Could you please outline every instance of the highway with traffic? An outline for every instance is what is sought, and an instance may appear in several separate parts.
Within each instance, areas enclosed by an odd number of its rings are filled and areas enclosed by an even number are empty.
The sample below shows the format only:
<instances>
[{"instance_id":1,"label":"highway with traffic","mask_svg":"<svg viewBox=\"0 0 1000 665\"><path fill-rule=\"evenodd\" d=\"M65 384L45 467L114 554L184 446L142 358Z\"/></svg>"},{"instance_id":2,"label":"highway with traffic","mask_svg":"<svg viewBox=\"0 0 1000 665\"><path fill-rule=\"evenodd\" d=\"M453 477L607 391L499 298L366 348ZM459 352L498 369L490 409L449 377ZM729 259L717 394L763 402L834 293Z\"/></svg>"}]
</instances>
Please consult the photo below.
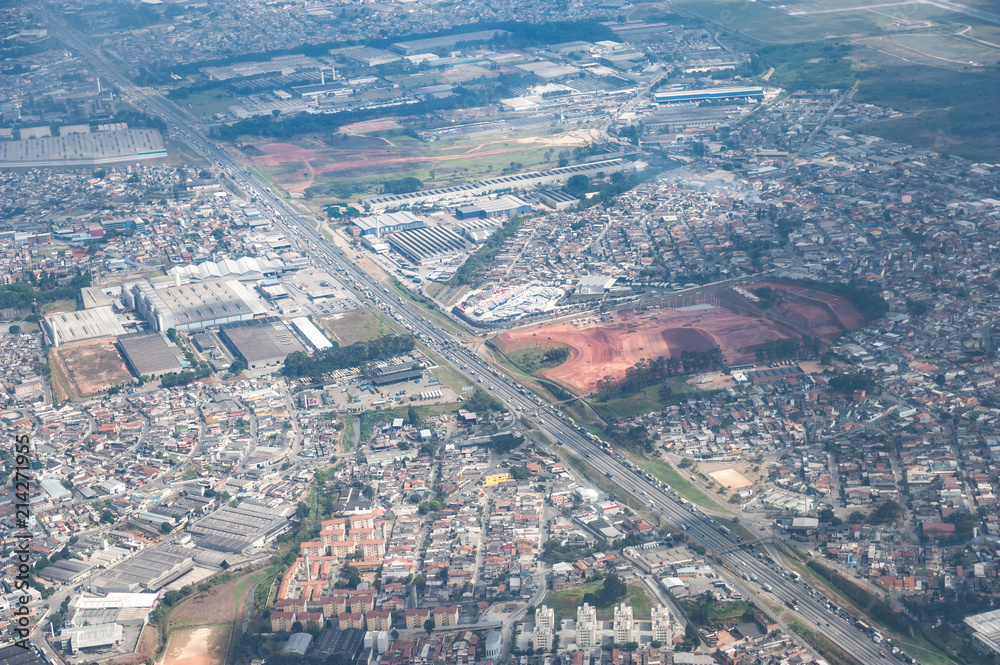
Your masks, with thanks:
<instances>
[{"instance_id":1,"label":"highway with traffic","mask_svg":"<svg viewBox=\"0 0 1000 665\"><path fill-rule=\"evenodd\" d=\"M784 606L796 619L866 664L893 657L887 649L853 626L853 618L831 608L824 597L797 579L776 560L763 559L763 552L745 547L737 535L619 454L607 455L599 442L579 430L570 419L504 375L499 375L481 356L461 343L461 339L433 325L413 304L395 296L330 243L300 213L266 187L225 150L210 140L182 110L156 93L136 87L108 61L44 8L39 8L49 19L49 30L78 52L106 82L111 83L138 108L165 121L170 136L185 143L212 163L239 187L267 210L285 232L306 244L317 259L324 261L363 296L392 315L435 352L444 357L472 381L481 382L489 393L522 416L532 412L538 427L621 489L675 526L684 529L689 538L709 550L734 548L723 557L731 572L750 580L764 597Z\"/></svg>"}]
</instances>

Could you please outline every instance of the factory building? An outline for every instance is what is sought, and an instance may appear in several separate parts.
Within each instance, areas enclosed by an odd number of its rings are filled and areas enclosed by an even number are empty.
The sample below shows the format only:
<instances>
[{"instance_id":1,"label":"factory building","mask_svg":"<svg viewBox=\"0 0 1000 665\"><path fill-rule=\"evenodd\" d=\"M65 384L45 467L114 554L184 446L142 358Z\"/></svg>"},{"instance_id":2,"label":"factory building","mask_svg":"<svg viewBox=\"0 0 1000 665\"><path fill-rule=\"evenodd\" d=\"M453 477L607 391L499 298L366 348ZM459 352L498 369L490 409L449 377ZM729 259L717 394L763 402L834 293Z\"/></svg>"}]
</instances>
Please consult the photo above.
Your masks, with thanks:
<instances>
[{"instance_id":1,"label":"factory building","mask_svg":"<svg viewBox=\"0 0 1000 665\"><path fill-rule=\"evenodd\" d=\"M480 244L485 243L502 224L500 220L495 219L477 218L472 218L463 221L457 228L460 233L473 243Z\"/></svg>"},{"instance_id":2,"label":"factory building","mask_svg":"<svg viewBox=\"0 0 1000 665\"><path fill-rule=\"evenodd\" d=\"M606 293L616 282L617 277L597 274L599 275L590 275L582 277L578 282L576 286L576 293L583 295L598 295Z\"/></svg>"},{"instance_id":3,"label":"factory building","mask_svg":"<svg viewBox=\"0 0 1000 665\"><path fill-rule=\"evenodd\" d=\"M226 324L220 327L219 337L232 353L242 359L249 369L260 369L279 366L290 353L297 352L305 352L306 348L302 345L285 324L278 317L268 317L263 319Z\"/></svg>"},{"instance_id":4,"label":"factory building","mask_svg":"<svg viewBox=\"0 0 1000 665\"><path fill-rule=\"evenodd\" d=\"M654 98L657 103L668 103L689 102L722 99L734 99L752 97L762 97L764 93L762 87L719 87L714 88L662 92L655 93Z\"/></svg>"},{"instance_id":5,"label":"factory building","mask_svg":"<svg viewBox=\"0 0 1000 665\"><path fill-rule=\"evenodd\" d=\"M119 352L132 374L137 377L147 376L152 377L161 376L166 373L182 371L183 367L178 357L178 348L170 346L160 333L150 332L143 332L118 337L117 345Z\"/></svg>"},{"instance_id":6,"label":"factory building","mask_svg":"<svg viewBox=\"0 0 1000 665\"><path fill-rule=\"evenodd\" d=\"M172 267L168 272L169 277L178 276L185 280L238 279L242 281L255 281L265 277L270 277L286 272L289 268L281 258L244 257L236 260L226 259L218 261L207 261L196 265L190 264Z\"/></svg>"},{"instance_id":7,"label":"factory building","mask_svg":"<svg viewBox=\"0 0 1000 665\"><path fill-rule=\"evenodd\" d=\"M99 576L92 579L89 587L93 593L106 594L114 592L135 592L139 590L155 591L190 571L194 566L194 559L191 551L177 545L162 545L146 549L114 567L106 570Z\"/></svg>"},{"instance_id":8,"label":"factory building","mask_svg":"<svg viewBox=\"0 0 1000 665\"><path fill-rule=\"evenodd\" d=\"M380 236L406 230L426 228L426 222L409 211L398 211L400 212L385 213L353 219L352 224L359 228L362 236Z\"/></svg>"},{"instance_id":9,"label":"factory building","mask_svg":"<svg viewBox=\"0 0 1000 665\"><path fill-rule=\"evenodd\" d=\"M196 330L241 321L247 321L266 313L267 309L257 296L237 280L210 280L181 284L179 274L174 284L165 288L156 288L148 282L136 282L127 290L130 302L139 316L143 317L154 329L163 332L172 328L178 330Z\"/></svg>"},{"instance_id":10,"label":"factory building","mask_svg":"<svg viewBox=\"0 0 1000 665\"><path fill-rule=\"evenodd\" d=\"M64 628L61 633L63 649L75 655L86 649L114 646L123 640L123 627L115 622L96 625L68 628Z\"/></svg>"},{"instance_id":11,"label":"factory building","mask_svg":"<svg viewBox=\"0 0 1000 665\"><path fill-rule=\"evenodd\" d=\"M397 233L387 236L387 241L394 250L409 261L418 265L430 259L459 254L470 249L469 243L459 235L447 227L440 226Z\"/></svg>"},{"instance_id":12,"label":"factory building","mask_svg":"<svg viewBox=\"0 0 1000 665\"><path fill-rule=\"evenodd\" d=\"M223 507L188 527L198 547L219 551L245 554L251 550L262 546L289 528L288 516L280 511L245 502L235 507Z\"/></svg>"},{"instance_id":13,"label":"factory building","mask_svg":"<svg viewBox=\"0 0 1000 665\"><path fill-rule=\"evenodd\" d=\"M50 342L55 346L67 343L103 337L124 335L125 330L114 314L110 306L100 306L73 312L62 312L49 315L42 319L42 327Z\"/></svg>"},{"instance_id":14,"label":"factory building","mask_svg":"<svg viewBox=\"0 0 1000 665\"><path fill-rule=\"evenodd\" d=\"M508 217L518 214L526 213L531 211L531 205L518 197L510 195L506 195L495 199L486 200L458 208L455 215L460 219Z\"/></svg>"},{"instance_id":15,"label":"factory building","mask_svg":"<svg viewBox=\"0 0 1000 665\"><path fill-rule=\"evenodd\" d=\"M296 330L311 346L317 350L329 348L333 346L329 340L309 318L305 317L296 317L291 320L291 324Z\"/></svg>"},{"instance_id":16,"label":"factory building","mask_svg":"<svg viewBox=\"0 0 1000 665\"><path fill-rule=\"evenodd\" d=\"M579 199L570 194L565 189L559 188L554 189L548 189L538 193L537 197L543 204L555 210L563 210L574 207L579 204Z\"/></svg>"}]
</instances>

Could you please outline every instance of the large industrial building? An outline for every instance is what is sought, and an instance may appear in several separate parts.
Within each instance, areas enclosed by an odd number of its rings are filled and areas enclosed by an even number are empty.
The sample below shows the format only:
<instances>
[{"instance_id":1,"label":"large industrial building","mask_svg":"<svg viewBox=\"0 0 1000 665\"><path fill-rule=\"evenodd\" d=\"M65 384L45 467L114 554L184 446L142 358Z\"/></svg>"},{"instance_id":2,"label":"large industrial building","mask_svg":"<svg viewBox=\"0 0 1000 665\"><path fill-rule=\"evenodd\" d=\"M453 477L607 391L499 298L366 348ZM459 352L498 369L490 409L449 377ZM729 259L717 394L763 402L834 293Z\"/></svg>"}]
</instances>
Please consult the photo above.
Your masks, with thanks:
<instances>
[{"instance_id":1,"label":"large industrial building","mask_svg":"<svg viewBox=\"0 0 1000 665\"><path fill-rule=\"evenodd\" d=\"M654 96L656 103L666 103L689 102L722 99L734 99L752 97L762 97L764 92L762 87L720 87L704 89L658 92Z\"/></svg>"},{"instance_id":2,"label":"large industrial building","mask_svg":"<svg viewBox=\"0 0 1000 665\"><path fill-rule=\"evenodd\" d=\"M424 228L426 224L424 220L409 211L398 211L400 212L385 213L356 218L351 223L360 229L362 236L380 236L400 231Z\"/></svg>"},{"instance_id":3,"label":"large industrial building","mask_svg":"<svg viewBox=\"0 0 1000 665\"><path fill-rule=\"evenodd\" d=\"M966 617L964 621L972 633L972 643L975 649L995 663L1000 663L1000 609L990 611Z\"/></svg>"},{"instance_id":4,"label":"large industrial building","mask_svg":"<svg viewBox=\"0 0 1000 665\"><path fill-rule=\"evenodd\" d=\"M456 211L456 215L459 219L482 218L494 218L531 212L531 205L518 197L510 195L500 197L461 207Z\"/></svg>"},{"instance_id":5,"label":"large industrial building","mask_svg":"<svg viewBox=\"0 0 1000 665\"><path fill-rule=\"evenodd\" d=\"M456 255L466 251L471 247L467 241L449 228L440 226L391 234L386 240L393 249L409 261L418 265L429 259Z\"/></svg>"},{"instance_id":6,"label":"large industrial building","mask_svg":"<svg viewBox=\"0 0 1000 665\"><path fill-rule=\"evenodd\" d=\"M576 292L581 295L598 295L606 293L616 283L617 277L598 274L596 275L588 275L581 278L576 285Z\"/></svg>"},{"instance_id":7,"label":"large industrial building","mask_svg":"<svg viewBox=\"0 0 1000 665\"><path fill-rule=\"evenodd\" d=\"M176 347L171 347L163 337L163 333L143 332L119 337L117 343L119 351L127 366L134 376L139 377L147 376L152 377L161 376L166 373L182 371L183 367L178 357L179 351Z\"/></svg>"},{"instance_id":8,"label":"large industrial building","mask_svg":"<svg viewBox=\"0 0 1000 665\"><path fill-rule=\"evenodd\" d=\"M266 313L267 309L257 296L248 288L236 280L206 280L187 284L173 284L164 288L156 288L148 282L135 282L127 291L127 297L137 312L156 330L164 332L172 328L178 330L193 330L253 319Z\"/></svg>"},{"instance_id":9,"label":"large industrial building","mask_svg":"<svg viewBox=\"0 0 1000 665\"><path fill-rule=\"evenodd\" d=\"M189 264L172 267L167 274L172 277L178 276L186 280L237 279L241 281L256 281L265 277L272 277L286 272L289 267L281 258L251 257L244 257L236 260L226 259L218 261L208 261L198 264Z\"/></svg>"},{"instance_id":10,"label":"large industrial building","mask_svg":"<svg viewBox=\"0 0 1000 665\"><path fill-rule=\"evenodd\" d=\"M66 628L62 630L61 635L63 648L73 654L78 654L81 650L93 648L110 647L122 641L123 635L123 627L116 623L105 623L105 624Z\"/></svg>"},{"instance_id":11,"label":"large industrial building","mask_svg":"<svg viewBox=\"0 0 1000 665\"><path fill-rule=\"evenodd\" d=\"M188 528L198 546L218 551L245 554L252 549L261 547L287 529L289 525L287 517L290 510L275 510L245 502L236 507L223 507L195 523Z\"/></svg>"},{"instance_id":12,"label":"large industrial building","mask_svg":"<svg viewBox=\"0 0 1000 665\"><path fill-rule=\"evenodd\" d=\"M48 338L54 346L72 342L80 341L102 337L125 335L125 330L116 317L110 306L103 306L71 312L62 312L49 315L42 319L42 326Z\"/></svg>"},{"instance_id":13,"label":"large industrial building","mask_svg":"<svg viewBox=\"0 0 1000 665\"><path fill-rule=\"evenodd\" d=\"M245 362L249 370L278 367L290 353L303 352L307 350L292 333L290 329L277 317L269 317L258 320L227 324L220 327L219 337L233 353Z\"/></svg>"},{"instance_id":14,"label":"large industrial building","mask_svg":"<svg viewBox=\"0 0 1000 665\"><path fill-rule=\"evenodd\" d=\"M139 552L129 559L105 571L99 576L93 578L90 583L91 592L102 594L117 592L135 592L139 590L155 591L191 570L194 566L193 552L177 545L162 545Z\"/></svg>"}]
</instances>

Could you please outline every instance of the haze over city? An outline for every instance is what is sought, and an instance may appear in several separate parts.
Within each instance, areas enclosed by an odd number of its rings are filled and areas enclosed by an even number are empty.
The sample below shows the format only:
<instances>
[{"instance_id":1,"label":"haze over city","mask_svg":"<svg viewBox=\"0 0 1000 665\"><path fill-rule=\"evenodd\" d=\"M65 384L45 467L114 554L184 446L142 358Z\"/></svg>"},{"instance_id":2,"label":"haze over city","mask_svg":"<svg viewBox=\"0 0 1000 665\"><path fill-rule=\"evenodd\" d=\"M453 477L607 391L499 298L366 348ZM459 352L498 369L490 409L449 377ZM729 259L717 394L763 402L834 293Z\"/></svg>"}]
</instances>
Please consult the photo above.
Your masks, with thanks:
<instances>
[{"instance_id":1,"label":"haze over city","mask_svg":"<svg viewBox=\"0 0 1000 665\"><path fill-rule=\"evenodd\" d=\"M2 665L852 665L1000 663L1000 357L1000 78L1000 10L989 0L783 2L572 0L350 2L346 0L94 0L0 2L0 657Z\"/></svg>"}]
</instances>

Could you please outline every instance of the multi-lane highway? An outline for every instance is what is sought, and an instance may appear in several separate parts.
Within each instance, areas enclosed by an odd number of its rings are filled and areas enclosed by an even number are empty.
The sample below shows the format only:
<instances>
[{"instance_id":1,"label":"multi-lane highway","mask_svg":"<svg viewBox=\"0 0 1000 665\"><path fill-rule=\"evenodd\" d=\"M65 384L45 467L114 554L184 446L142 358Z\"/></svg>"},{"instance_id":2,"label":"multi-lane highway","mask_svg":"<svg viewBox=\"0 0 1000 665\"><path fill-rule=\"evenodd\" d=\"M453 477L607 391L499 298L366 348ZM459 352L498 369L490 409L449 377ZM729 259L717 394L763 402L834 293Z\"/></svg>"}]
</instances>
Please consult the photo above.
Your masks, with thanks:
<instances>
[{"instance_id":1,"label":"multi-lane highway","mask_svg":"<svg viewBox=\"0 0 1000 665\"><path fill-rule=\"evenodd\" d=\"M286 232L306 244L318 259L327 263L364 297L384 309L409 328L429 347L450 361L471 380L479 380L491 394L518 413L535 412L534 419L542 429L620 488L679 528L685 524L689 539L711 550L739 546L740 540L726 527L705 514L619 455L610 456L555 409L502 375L498 377L486 361L449 334L429 323L418 309L399 298L390 298L389 291L332 245L303 216L256 179L228 153L205 136L180 109L157 94L136 87L100 54L96 52L44 8L40 9L49 19L49 30L80 54L106 82L110 83L141 110L165 120L169 133L208 159L248 195L256 198ZM763 561L752 551L737 549L723 556L733 573L746 576L762 594L773 596L775 604L797 604L796 610L786 610L864 663L875 663L888 656L888 651L851 625L850 621L828 607L825 600L802 582L794 580L779 564Z\"/></svg>"}]
</instances>

